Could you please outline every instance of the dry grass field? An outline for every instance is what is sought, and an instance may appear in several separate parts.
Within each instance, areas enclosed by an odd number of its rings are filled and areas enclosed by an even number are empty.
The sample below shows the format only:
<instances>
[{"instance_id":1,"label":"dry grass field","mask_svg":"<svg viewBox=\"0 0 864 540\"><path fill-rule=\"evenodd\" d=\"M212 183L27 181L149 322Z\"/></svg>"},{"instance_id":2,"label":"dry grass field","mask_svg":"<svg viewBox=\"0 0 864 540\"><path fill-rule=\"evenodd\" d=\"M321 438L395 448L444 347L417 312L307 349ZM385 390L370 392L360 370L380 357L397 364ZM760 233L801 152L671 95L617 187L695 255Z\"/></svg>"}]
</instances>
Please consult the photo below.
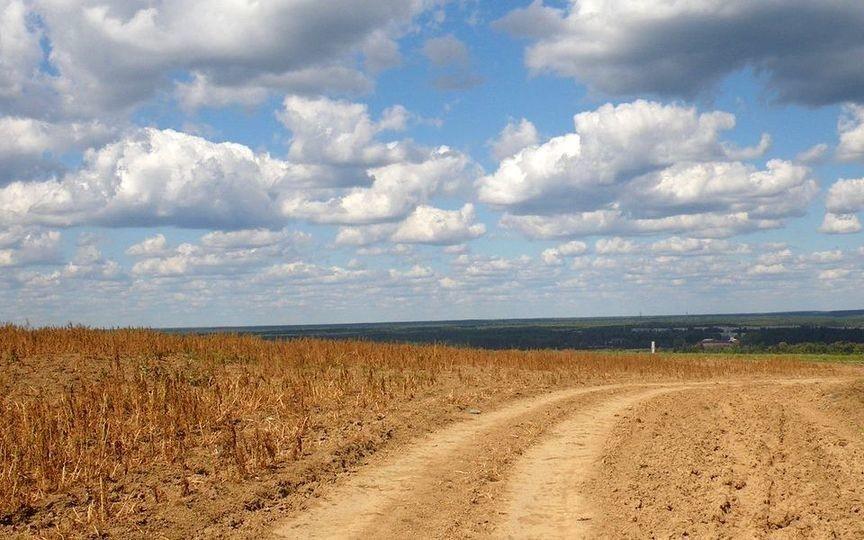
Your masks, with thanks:
<instances>
[{"instance_id":1,"label":"dry grass field","mask_svg":"<svg viewBox=\"0 0 864 540\"><path fill-rule=\"evenodd\" d=\"M782 357L749 357L535 351L488 351L442 347L307 340L277 342L236 335L175 335L135 329L97 330L78 327L30 329L9 325L0 330L0 535L28 537L255 537L270 531L284 516L296 513L384 449L394 449L474 413L563 389L588 388L598 385L821 378L860 376L858 368L826 363L810 363Z\"/></svg>"}]
</instances>

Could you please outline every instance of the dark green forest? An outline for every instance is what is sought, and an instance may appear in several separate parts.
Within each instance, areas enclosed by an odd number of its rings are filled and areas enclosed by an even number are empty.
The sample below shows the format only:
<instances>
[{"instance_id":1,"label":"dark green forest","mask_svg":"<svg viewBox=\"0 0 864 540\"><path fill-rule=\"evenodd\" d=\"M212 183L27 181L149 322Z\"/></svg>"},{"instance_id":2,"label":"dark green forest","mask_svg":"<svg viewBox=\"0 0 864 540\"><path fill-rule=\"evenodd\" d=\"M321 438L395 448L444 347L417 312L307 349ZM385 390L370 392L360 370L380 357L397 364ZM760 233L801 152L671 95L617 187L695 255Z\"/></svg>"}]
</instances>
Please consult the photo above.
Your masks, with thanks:
<instances>
[{"instance_id":1,"label":"dark green forest","mask_svg":"<svg viewBox=\"0 0 864 540\"><path fill-rule=\"evenodd\" d=\"M668 316L660 317L618 317L594 318L437 321L352 324L167 329L173 332L218 332L251 333L269 339L288 339L306 337L337 339L355 339L389 342L434 343L495 349L648 349L653 340L661 350L691 351L701 350L700 343L704 339L727 340L733 335L739 340L736 346L724 349L739 352L793 352L823 354L862 354L864 350L864 310L858 311Z\"/></svg>"}]
</instances>

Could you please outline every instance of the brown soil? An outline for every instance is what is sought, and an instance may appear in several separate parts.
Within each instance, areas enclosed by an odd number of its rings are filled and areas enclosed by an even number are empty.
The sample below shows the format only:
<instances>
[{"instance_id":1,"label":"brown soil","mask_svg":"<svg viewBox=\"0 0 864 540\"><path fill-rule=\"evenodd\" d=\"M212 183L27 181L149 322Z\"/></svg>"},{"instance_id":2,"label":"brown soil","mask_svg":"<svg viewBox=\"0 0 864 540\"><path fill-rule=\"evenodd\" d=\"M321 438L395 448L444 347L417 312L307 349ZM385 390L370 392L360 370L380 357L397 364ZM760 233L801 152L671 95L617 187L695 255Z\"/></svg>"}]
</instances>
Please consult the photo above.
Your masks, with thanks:
<instances>
[{"instance_id":1,"label":"brown soil","mask_svg":"<svg viewBox=\"0 0 864 540\"><path fill-rule=\"evenodd\" d=\"M787 538L864 538L864 437L860 381L857 385L843 384L749 385L731 389L692 390L684 394L667 395L637 406L616 425L604 451L602 473L592 484L590 492L604 515L591 532L598 537ZM858 410L853 413L848 402L856 397Z\"/></svg>"},{"instance_id":2,"label":"brown soil","mask_svg":"<svg viewBox=\"0 0 864 540\"><path fill-rule=\"evenodd\" d=\"M354 475L296 511L273 529L273 536L288 538L358 538L362 537L629 538L689 537L758 538L863 537L864 531L864 385L860 379L825 379L700 383L675 383L610 385L552 393L520 401L495 411L472 416L404 446L382 453Z\"/></svg>"}]
</instances>

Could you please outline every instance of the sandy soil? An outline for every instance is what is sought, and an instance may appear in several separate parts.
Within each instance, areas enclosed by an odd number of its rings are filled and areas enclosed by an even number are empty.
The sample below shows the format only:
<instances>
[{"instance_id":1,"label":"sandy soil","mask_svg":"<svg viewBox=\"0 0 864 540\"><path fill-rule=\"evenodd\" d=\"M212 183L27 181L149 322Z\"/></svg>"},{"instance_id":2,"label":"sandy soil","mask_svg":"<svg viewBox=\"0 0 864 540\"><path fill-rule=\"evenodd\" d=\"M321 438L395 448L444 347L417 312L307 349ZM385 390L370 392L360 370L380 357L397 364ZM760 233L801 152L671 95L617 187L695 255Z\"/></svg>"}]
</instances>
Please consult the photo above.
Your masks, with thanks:
<instances>
[{"instance_id":1,"label":"sandy soil","mask_svg":"<svg viewBox=\"0 0 864 540\"><path fill-rule=\"evenodd\" d=\"M401 447L374 456L364 467L290 514L271 531L275 538L399 538L410 537L583 538L719 537L724 538L864 538L864 386L860 379L819 379L724 383L682 383L602 386L559 391L518 401L497 410L466 412L464 419Z\"/></svg>"}]
</instances>

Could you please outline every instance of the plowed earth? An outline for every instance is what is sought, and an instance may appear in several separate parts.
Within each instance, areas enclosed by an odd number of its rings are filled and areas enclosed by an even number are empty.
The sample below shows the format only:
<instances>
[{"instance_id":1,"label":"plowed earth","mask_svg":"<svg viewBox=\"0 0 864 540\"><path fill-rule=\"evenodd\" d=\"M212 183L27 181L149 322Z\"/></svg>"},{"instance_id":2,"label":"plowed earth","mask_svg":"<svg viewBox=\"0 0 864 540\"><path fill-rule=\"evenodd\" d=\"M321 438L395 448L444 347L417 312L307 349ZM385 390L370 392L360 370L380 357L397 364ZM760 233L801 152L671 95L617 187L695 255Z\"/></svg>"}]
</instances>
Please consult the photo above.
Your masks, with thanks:
<instances>
[{"instance_id":1,"label":"plowed earth","mask_svg":"<svg viewBox=\"0 0 864 540\"><path fill-rule=\"evenodd\" d=\"M460 537L527 538L864 538L864 382L860 379L826 379L610 385L559 391L510 403L497 410L475 414L407 444L377 454L358 471L298 507L271 531L273 536L288 538L352 538Z\"/></svg>"}]
</instances>

